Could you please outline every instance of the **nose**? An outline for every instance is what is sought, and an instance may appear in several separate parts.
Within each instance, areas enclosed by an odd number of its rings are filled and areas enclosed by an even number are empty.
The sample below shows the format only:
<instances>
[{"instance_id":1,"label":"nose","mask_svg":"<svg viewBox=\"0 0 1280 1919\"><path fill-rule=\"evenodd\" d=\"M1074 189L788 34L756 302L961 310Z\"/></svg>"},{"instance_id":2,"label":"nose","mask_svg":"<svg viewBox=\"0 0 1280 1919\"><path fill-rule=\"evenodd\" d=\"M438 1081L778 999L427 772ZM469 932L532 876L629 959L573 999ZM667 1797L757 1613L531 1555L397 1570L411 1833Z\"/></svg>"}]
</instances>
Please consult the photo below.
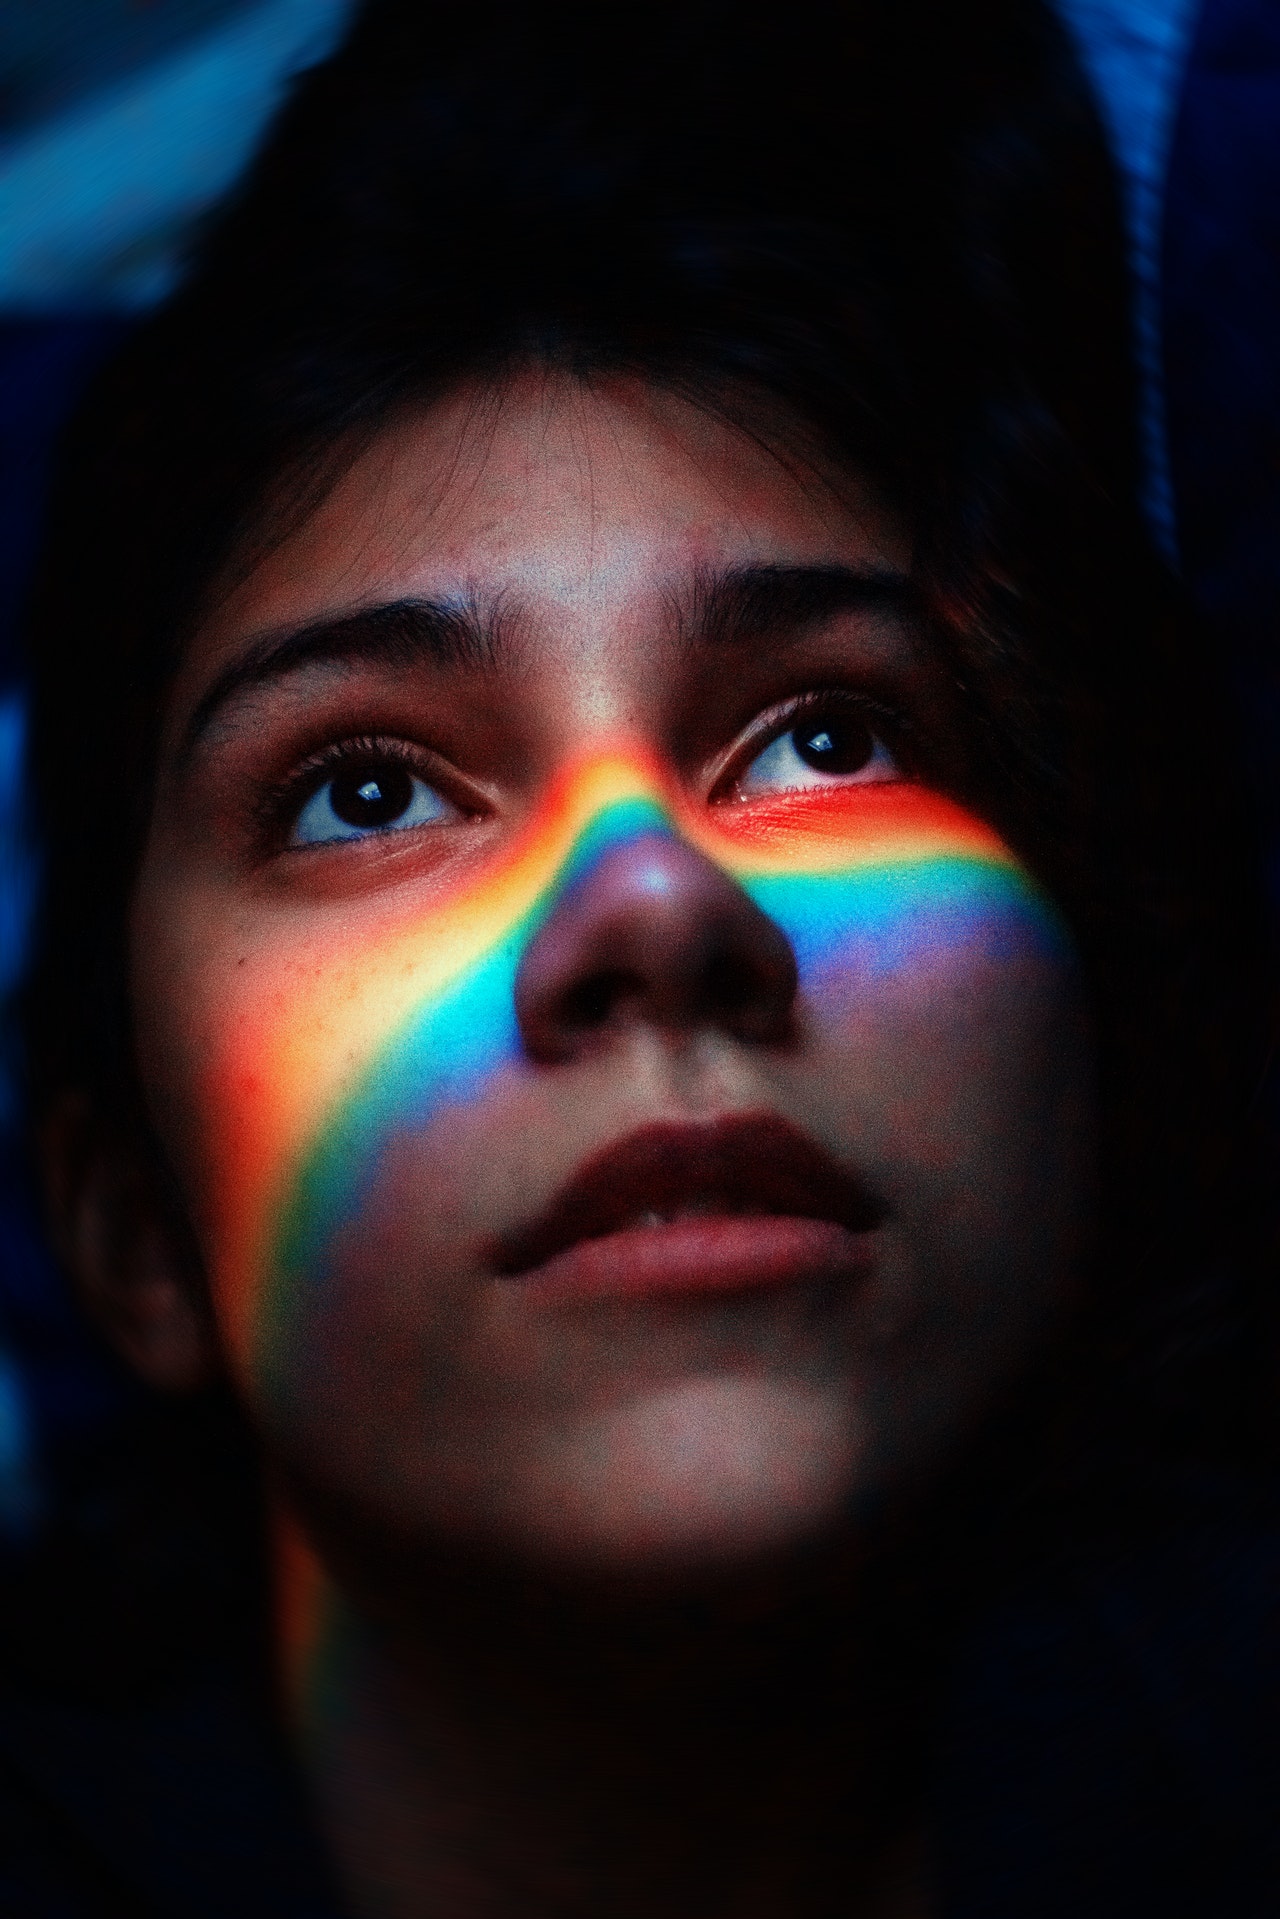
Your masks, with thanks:
<instances>
[{"instance_id":1,"label":"nose","mask_svg":"<svg viewBox=\"0 0 1280 1919\"><path fill-rule=\"evenodd\" d=\"M653 831L612 848L564 892L526 950L516 980L516 1010L526 1051L538 1060L563 1062L595 1044L606 1032L643 1020L669 1031L713 1027L754 1043L779 1043L789 1034L797 984L796 962L788 939L730 876L677 835Z\"/></svg>"}]
</instances>

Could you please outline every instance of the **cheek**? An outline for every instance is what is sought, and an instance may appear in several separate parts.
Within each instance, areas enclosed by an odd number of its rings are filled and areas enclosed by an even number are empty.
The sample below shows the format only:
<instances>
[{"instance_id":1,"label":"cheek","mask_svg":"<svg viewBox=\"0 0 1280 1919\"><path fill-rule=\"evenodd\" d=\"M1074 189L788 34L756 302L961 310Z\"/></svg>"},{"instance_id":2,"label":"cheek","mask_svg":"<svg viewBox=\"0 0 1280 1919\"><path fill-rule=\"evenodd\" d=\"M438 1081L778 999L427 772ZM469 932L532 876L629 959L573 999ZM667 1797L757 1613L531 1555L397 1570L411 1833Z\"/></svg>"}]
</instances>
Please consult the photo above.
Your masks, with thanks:
<instances>
[{"instance_id":1,"label":"cheek","mask_svg":"<svg viewBox=\"0 0 1280 1919\"><path fill-rule=\"evenodd\" d=\"M787 933L796 954L803 1008L820 1023L824 1037L866 1058L869 1069L888 1067L891 1084L932 1091L944 1111L1007 1072L1036 1081L1056 1028L1077 1018L1078 997L1072 948L1056 916L1013 866L1001 869L956 861L940 861L909 873L827 879L808 876L748 882L753 897Z\"/></svg>"},{"instance_id":2,"label":"cheek","mask_svg":"<svg viewBox=\"0 0 1280 1919\"><path fill-rule=\"evenodd\" d=\"M253 1248L260 1211L281 1170L296 1085L282 1068L282 1056L309 1021L305 983L270 942L247 942L241 950L218 938L200 939L198 913L191 924L171 909L152 940L137 938L134 985L139 1066L151 1113L179 1179L203 1257L216 1313L233 1362L243 1370L257 1304Z\"/></svg>"},{"instance_id":3,"label":"cheek","mask_svg":"<svg viewBox=\"0 0 1280 1919\"><path fill-rule=\"evenodd\" d=\"M431 995L406 1020L403 1005L422 1001L421 967L406 963L401 942L350 942L268 945L233 962L225 954L194 963L144 1051L147 1082L191 1204L216 1309L234 1362L247 1381L262 1359L262 1339L285 1294L321 1275L336 1239L364 1215L365 1190L399 1139L424 1132L442 1107L461 1113L519 1054L513 1014L514 957L501 944L454 995ZM430 1184L402 1206L401 1224L419 1231L424 1206L443 1233L474 1190L448 1153L434 1155ZM415 928L415 944L430 954L433 929L429 920Z\"/></svg>"},{"instance_id":4,"label":"cheek","mask_svg":"<svg viewBox=\"0 0 1280 1919\"><path fill-rule=\"evenodd\" d=\"M772 887L769 909L787 926L799 956L807 1037L804 1085L796 1090L827 1139L853 1142L860 1162L888 1201L891 1215L883 1261L868 1300L867 1339L876 1359L864 1373L867 1484L887 1484L948 1444L948 1436L980 1416L1000 1380L1017 1372L1068 1311L1090 1256L1094 1230L1097 1124L1092 1041L1074 953L1060 921L1016 871L952 866L880 893L837 881L825 892Z\"/></svg>"},{"instance_id":5,"label":"cheek","mask_svg":"<svg viewBox=\"0 0 1280 1919\"><path fill-rule=\"evenodd\" d=\"M789 933L799 960L804 1012L810 1026L809 1098L819 1106L827 1136L853 1142L920 1243L946 1242L948 1272L1001 1284L1001 1275L1059 1272L1073 1263L1072 1249L1090 1209L1095 1122L1091 1044L1073 949L1056 915L1012 866L1002 869L943 862L890 881L775 882L750 889Z\"/></svg>"}]
</instances>

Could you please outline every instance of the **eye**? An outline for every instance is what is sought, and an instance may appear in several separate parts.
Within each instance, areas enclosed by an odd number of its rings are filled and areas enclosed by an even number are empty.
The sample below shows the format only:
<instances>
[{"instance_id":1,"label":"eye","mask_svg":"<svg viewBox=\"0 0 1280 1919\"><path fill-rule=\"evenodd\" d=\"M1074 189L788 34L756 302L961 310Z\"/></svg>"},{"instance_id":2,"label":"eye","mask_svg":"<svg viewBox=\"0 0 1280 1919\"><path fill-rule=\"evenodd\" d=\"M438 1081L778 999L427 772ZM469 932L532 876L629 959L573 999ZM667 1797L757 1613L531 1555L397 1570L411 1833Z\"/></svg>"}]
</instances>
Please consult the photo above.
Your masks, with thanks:
<instances>
[{"instance_id":1,"label":"eye","mask_svg":"<svg viewBox=\"0 0 1280 1919\"><path fill-rule=\"evenodd\" d=\"M344 768L320 785L299 811L291 835L291 845L311 845L364 838L376 833L404 830L456 817L456 809L419 776L390 760Z\"/></svg>"},{"instance_id":2,"label":"eye","mask_svg":"<svg viewBox=\"0 0 1280 1919\"><path fill-rule=\"evenodd\" d=\"M737 797L746 799L770 793L819 788L829 783L858 784L891 781L902 777L898 764L871 727L868 717L855 708L833 706L810 708L796 725L770 742L746 767L737 783Z\"/></svg>"}]
</instances>

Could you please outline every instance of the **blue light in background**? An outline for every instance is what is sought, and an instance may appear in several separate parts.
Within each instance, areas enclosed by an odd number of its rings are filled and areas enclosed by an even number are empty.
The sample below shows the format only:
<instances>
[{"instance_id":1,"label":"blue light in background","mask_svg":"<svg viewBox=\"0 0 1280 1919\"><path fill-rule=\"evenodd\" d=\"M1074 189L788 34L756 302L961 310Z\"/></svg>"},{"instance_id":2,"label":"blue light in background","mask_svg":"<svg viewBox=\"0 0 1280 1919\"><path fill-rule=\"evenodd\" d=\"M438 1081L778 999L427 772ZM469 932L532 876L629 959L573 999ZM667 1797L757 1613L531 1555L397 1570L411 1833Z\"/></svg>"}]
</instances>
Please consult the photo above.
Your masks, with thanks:
<instances>
[{"instance_id":1,"label":"blue light in background","mask_svg":"<svg viewBox=\"0 0 1280 1919\"><path fill-rule=\"evenodd\" d=\"M157 301L173 286L191 227L227 191L250 158L292 74L328 55L340 38L352 10L352 0L261 0L146 65L0 141L0 307L11 313L134 310Z\"/></svg>"},{"instance_id":2,"label":"blue light in background","mask_svg":"<svg viewBox=\"0 0 1280 1919\"><path fill-rule=\"evenodd\" d=\"M36 1461L28 1396L21 1370L14 1356L0 1348L0 1541L12 1545L22 1543L32 1533L42 1513L43 1505Z\"/></svg>"},{"instance_id":3,"label":"blue light in background","mask_svg":"<svg viewBox=\"0 0 1280 1919\"><path fill-rule=\"evenodd\" d=\"M13 996L22 976L35 891L36 865L26 817L23 782L26 713L21 690L15 687L0 697L0 1126L15 1129L20 1121L14 1050Z\"/></svg>"},{"instance_id":4,"label":"blue light in background","mask_svg":"<svg viewBox=\"0 0 1280 1919\"><path fill-rule=\"evenodd\" d=\"M1200 0L1053 0L1054 7L1075 39L1080 59L1094 86L1098 108L1115 155L1128 234L1133 287L1133 339L1142 389L1141 426L1147 519L1166 558L1177 563L1176 524L1165 412L1161 310L1161 244L1166 176L1178 98Z\"/></svg>"},{"instance_id":5,"label":"blue light in background","mask_svg":"<svg viewBox=\"0 0 1280 1919\"><path fill-rule=\"evenodd\" d=\"M23 973L35 889L36 865L24 800L25 703L20 688L13 686L0 697L0 1133L15 1141L22 1131L14 998ZM35 1430L29 1392L18 1353L0 1344L0 1544L19 1545L33 1530L42 1512ZM18 1235L12 1232L3 1235L7 1251L16 1251ZM6 1289L24 1275L5 1273Z\"/></svg>"}]
</instances>

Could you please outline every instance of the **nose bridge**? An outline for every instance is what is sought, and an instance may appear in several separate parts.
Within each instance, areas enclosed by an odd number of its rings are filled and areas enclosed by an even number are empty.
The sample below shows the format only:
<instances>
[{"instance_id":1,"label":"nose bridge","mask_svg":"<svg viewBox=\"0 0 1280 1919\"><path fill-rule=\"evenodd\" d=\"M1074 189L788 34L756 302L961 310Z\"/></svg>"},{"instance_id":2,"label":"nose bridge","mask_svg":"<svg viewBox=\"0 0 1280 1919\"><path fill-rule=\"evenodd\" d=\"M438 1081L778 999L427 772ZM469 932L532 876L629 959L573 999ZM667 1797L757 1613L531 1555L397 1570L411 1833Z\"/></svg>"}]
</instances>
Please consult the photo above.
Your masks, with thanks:
<instances>
[{"instance_id":1,"label":"nose bridge","mask_svg":"<svg viewBox=\"0 0 1280 1919\"><path fill-rule=\"evenodd\" d=\"M565 1059L618 1027L644 1021L669 1031L712 1024L757 1042L780 1038L788 1025L797 982L790 944L730 874L684 831L676 810L655 780L642 779L589 816L565 859L519 965L515 986L516 1012L525 1051L538 1058Z\"/></svg>"},{"instance_id":2,"label":"nose bridge","mask_svg":"<svg viewBox=\"0 0 1280 1919\"><path fill-rule=\"evenodd\" d=\"M553 911L557 900L587 882L593 870L619 849L646 839L679 841L685 839L668 799L654 779L636 780L634 791L606 802L591 813L580 828L557 875L549 903Z\"/></svg>"}]
</instances>

